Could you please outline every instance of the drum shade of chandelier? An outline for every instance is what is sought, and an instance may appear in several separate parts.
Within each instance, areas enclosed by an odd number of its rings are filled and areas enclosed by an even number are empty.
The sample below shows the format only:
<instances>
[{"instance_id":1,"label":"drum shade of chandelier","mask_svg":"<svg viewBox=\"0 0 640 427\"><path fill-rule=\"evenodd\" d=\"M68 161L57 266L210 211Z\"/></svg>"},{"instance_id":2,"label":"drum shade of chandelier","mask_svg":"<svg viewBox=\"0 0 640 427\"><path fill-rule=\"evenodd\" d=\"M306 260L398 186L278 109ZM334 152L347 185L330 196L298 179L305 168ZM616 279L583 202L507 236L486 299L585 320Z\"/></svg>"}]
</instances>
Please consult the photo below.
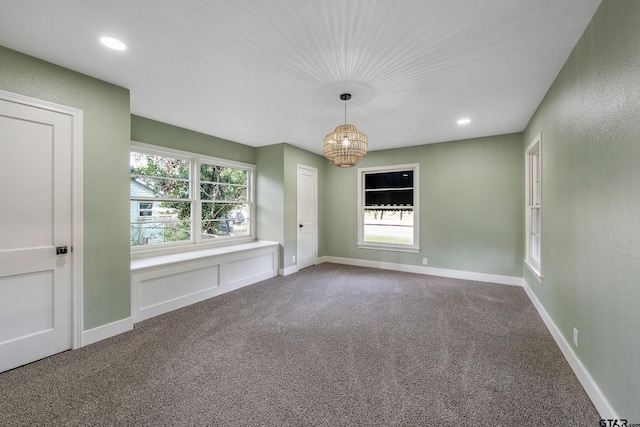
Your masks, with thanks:
<instances>
[{"instance_id":1,"label":"drum shade of chandelier","mask_svg":"<svg viewBox=\"0 0 640 427\"><path fill-rule=\"evenodd\" d=\"M351 98L351 94L346 93L340 95L340 99L344 101L345 107L345 124L338 127L324 138L324 156L331 161L337 166L344 168L352 167L356 165L358 160L365 156L368 150L368 139L366 135L358 131L355 125L347 124L346 115L346 102Z\"/></svg>"}]
</instances>

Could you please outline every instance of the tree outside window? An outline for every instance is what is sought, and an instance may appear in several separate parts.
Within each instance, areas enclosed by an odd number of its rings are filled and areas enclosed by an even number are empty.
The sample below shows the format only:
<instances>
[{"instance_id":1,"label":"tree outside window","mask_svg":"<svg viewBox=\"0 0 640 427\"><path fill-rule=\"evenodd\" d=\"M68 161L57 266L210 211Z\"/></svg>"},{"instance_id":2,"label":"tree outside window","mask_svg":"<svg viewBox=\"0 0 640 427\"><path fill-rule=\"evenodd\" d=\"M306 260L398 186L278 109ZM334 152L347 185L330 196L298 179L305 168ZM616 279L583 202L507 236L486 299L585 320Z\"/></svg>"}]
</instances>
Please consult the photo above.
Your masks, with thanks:
<instances>
[{"instance_id":1,"label":"tree outside window","mask_svg":"<svg viewBox=\"0 0 640 427\"><path fill-rule=\"evenodd\" d=\"M182 152L176 153L166 152L147 147L141 148L134 146L130 154L131 204L137 204L136 216L132 209L131 228L131 247L140 246L185 243L201 243L251 236L252 181L253 167L226 161Z\"/></svg>"}]
</instances>

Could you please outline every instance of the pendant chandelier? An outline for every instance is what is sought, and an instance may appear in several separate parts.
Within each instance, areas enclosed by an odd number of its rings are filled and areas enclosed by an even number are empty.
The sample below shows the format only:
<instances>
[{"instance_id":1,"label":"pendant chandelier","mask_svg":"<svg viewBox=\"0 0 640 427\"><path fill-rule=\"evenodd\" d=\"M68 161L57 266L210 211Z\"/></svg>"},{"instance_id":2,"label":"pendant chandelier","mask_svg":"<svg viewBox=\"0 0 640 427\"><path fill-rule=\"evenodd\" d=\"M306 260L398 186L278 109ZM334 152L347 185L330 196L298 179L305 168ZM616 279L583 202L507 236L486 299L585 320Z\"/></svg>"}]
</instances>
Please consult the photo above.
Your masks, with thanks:
<instances>
[{"instance_id":1,"label":"pendant chandelier","mask_svg":"<svg viewBox=\"0 0 640 427\"><path fill-rule=\"evenodd\" d=\"M328 159L334 162L335 165L343 168L354 167L358 160L366 155L368 150L368 139L366 135L358 131L355 125L347 124L346 115L346 101L351 99L351 94L346 93L340 95L340 99L344 101L345 109L345 124L338 127L324 138L324 156Z\"/></svg>"}]
</instances>

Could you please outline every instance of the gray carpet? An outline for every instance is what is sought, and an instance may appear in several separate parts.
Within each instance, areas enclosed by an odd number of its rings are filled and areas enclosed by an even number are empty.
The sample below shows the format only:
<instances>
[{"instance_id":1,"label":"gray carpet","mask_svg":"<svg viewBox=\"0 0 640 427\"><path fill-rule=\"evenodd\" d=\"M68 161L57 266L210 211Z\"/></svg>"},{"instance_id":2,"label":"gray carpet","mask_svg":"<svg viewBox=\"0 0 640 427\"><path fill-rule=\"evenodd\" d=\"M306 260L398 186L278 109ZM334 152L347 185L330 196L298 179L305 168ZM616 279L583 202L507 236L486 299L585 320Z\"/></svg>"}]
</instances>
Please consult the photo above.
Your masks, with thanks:
<instances>
[{"instance_id":1,"label":"gray carpet","mask_svg":"<svg viewBox=\"0 0 640 427\"><path fill-rule=\"evenodd\" d=\"M137 324L135 330L75 351L70 351L0 374L0 424L4 426L381 426L598 426L598 415L522 288L323 263L286 277L277 277Z\"/></svg>"}]
</instances>

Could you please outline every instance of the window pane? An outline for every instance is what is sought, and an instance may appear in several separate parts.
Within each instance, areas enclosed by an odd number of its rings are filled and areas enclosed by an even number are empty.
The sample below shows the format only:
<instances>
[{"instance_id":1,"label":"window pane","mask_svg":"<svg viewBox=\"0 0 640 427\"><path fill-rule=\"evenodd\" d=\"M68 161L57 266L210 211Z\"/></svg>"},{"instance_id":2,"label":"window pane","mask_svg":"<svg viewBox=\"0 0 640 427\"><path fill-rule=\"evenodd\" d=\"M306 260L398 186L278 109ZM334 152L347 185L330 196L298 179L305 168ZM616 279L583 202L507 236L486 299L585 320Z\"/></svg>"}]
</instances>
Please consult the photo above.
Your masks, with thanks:
<instances>
[{"instance_id":1,"label":"window pane","mask_svg":"<svg viewBox=\"0 0 640 427\"><path fill-rule=\"evenodd\" d=\"M247 172L246 170L208 164L202 163L200 169L200 178L201 182L212 183L222 183L246 185L247 183Z\"/></svg>"},{"instance_id":2,"label":"window pane","mask_svg":"<svg viewBox=\"0 0 640 427\"><path fill-rule=\"evenodd\" d=\"M208 164L201 164L200 171L200 178L201 182L200 191L201 200L241 201L247 201L247 186L248 174L246 170Z\"/></svg>"},{"instance_id":3,"label":"window pane","mask_svg":"<svg viewBox=\"0 0 640 427\"><path fill-rule=\"evenodd\" d=\"M532 207L531 210L531 232L535 234L539 234L540 232L540 223L541 225L540 216L540 209L538 208Z\"/></svg>"},{"instance_id":4,"label":"window pane","mask_svg":"<svg viewBox=\"0 0 640 427\"><path fill-rule=\"evenodd\" d=\"M142 222L132 223L130 232L131 246L152 245L162 243L184 241L190 241L191 237L190 229L191 225L190 221L174 221L172 222L162 221L160 222Z\"/></svg>"},{"instance_id":5,"label":"window pane","mask_svg":"<svg viewBox=\"0 0 640 427\"><path fill-rule=\"evenodd\" d=\"M406 171L398 171L379 173L369 173L364 176L365 196L365 206L413 206L413 170Z\"/></svg>"},{"instance_id":6,"label":"window pane","mask_svg":"<svg viewBox=\"0 0 640 427\"><path fill-rule=\"evenodd\" d=\"M203 239L207 239L225 236L236 236L249 235L249 204L216 203L202 202L202 218L201 231Z\"/></svg>"},{"instance_id":7,"label":"window pane","mask_svg":"<svg viewBox=\"0 0 640 427\"><path fill-rule=\"evenodd\" d=\"M162 202L153 202L150 214L139 217L131 218L130 235L132 246L149 245L170 242L183 241L187 241L191 240L191 204L188 202ZM130 203L136 203L135 200Z\"/></svg>"},{"instance_id":8,"label":"window pane","mask_svg":"<svg viewBox=\"0 0 640 427\"><path fill-rule=\"evenodd\" d=\"M540 264L540 245L541 215L541 211L539 207L531 208L530 240L529 255L532 260L539 264Z\"/></svg>"},{"instance_id":9,"label":"window pane","mask_svg":"<svg viewBox=\"0 0 640 427\"><path fill-rule=\"evenodd\" d=\"M189 179L190 162L188 161L174 158L135 152L130 152L130 173L133 175L140 175L173 178Z\"/></svg>"},{"instance_id":10,"label":"window pane","mask_svg":"<svg viewBox=\"0 0 640 427\"><path fill-rule=\"evenodd\" d=\"M407 190L387 190L365 191L365 206L413 206L413 189L409 189Z\"/></svg>"},{"instance_id":11,"label":"window pane","mask_svg":"<svg viewBox=\"0 0 640 427\"><path fill-rule=\"evenodd\" d=\"M200 196L202 200L212 200L235 201L247 201L247 187L243 186L227 184L201 183L201 187Z\"/></svg>"},{"instance_id":12,"label":"window pane","mask_svg":"<svg viewBox=\"0 0 640 427\"><path fill-rule=\"evenodd\" d=\"M413 173L412 169L407 171L399 171L379 173L369 173L365 175L365 189L403 188L413 187Z\"/></svg>"},{"instance_id":13,"label":"window pane","mask_svg":"<svg viewBox=\"0 0 640 427\"><path fill-rule=\"evenodd\" d=\"M413 245L414 229L414 219L413 210L372 209L364 209L364 223L363 242L385 243L407 245Z\"/></svg>"},{"instance_id":14,"label":"window pane","mask_svg":"<svg viewBox=\"0 0 640 427\"><path fill-rule=\"evenodd\" d=\"M540 237L537 235L531 235L531 258L539 264L540 264Z\"/></svg>"},{"instance_id":15,"label":"window pane","mask_svg":"<svg viewBox=\"0 0 640 427\"><path fill-rule=\"evenodd\" d=\"M189 199L189 182L185 181L167 178L159 178L144 176L132 176L131 192L131 196L157 197L160 198L176 198Z\"/></svg>"}]
</instances>

